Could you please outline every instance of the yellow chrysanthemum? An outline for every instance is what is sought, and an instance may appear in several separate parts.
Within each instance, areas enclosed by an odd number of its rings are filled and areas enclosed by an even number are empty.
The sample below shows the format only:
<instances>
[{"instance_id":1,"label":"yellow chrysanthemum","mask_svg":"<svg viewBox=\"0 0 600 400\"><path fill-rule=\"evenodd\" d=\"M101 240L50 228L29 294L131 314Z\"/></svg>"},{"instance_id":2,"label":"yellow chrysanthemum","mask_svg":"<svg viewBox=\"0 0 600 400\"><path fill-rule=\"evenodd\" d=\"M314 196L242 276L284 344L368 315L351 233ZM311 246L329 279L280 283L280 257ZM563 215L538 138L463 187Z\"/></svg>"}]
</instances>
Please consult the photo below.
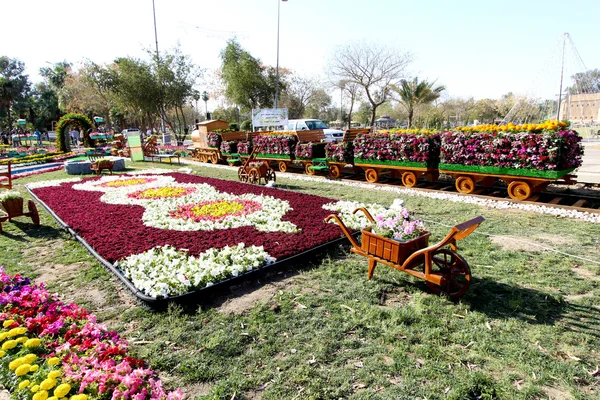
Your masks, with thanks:
<instances>
[{"instance_id":1,"label":"yellow chrysanthemum","mask_svg":"<svg viewBox=\"0 0 600 400\"><path fill-rule=\"evenodd\" d=\"M65 397L69 392L71 390L71 386L69 384L63 383L64 384L60 384L53 392L55 397L60 398Z\"/></svg>"},{"instance_id":2,"label":"yellow chrysanthemum","mask_svg":"<svg viewBox=\"0 0 600 400\"><path fill-rule=\"evenodd\" d=\"M19 384L18 388L20 389L24 389L28 387L30 383L30 381L29 380L25 380L20 383Z\"/></svg>"},{"instance_id":3,"label":"yellow chrysanthemum","mask_svg":"<svg viewBox=\"0 0 600 400\"><path fill-rule=\"evenodd\" d=\"M5 340L8 336L8 332L3 332L1 333L0 334L0 341L1 341Z\"/></svg>"},{"instance_id":4,"label":"yellow chrysanthemum","mask_svg":"<svg viewBox=\"0 0 600 400\"><path fill-rule=\"evenodd\" d=\"M25 363L33 364L32 363L37 360L37 355L31 353L22 357Z\"/></svg>"},{"instance_id":5,"label":"yellow chrysanthemum","mask_svg":"<svg viewBox=\"0 0 600 400\"><path fill-rule=\"evenodd\" d=\"M40 387L41 389L45 390L49 390L53 388L57 385L57 381L55 379L49 378L41 382Z\"/></svg>"},{"instance_id":6,"label":"yellow chrysanthemum","mask_svg":"<svg viewBox=\"0 0 600 400\"><path fill-rule=\"evenodd\" d=\"M40 346L41 342L41 340L37 338L33 338L27 340L24 345L27 347L31 348Z\"/></svg>"},{"instance_id":7,"label":"yellow chrysanthemum","mask_svg":"<svg viewBox=\"0 0 600 400\"><path fill-rule=\"evenodd\" d=\"M26 342L28 339L28 337L24 336L22 336L14 340L16 341L16 342L21 344Z\"/></svg>"},{"instance_id":8,"label":"yellow chrysanthemum","mask_svg":"<svg viewBox=\"0 0 600 400\"><path fill-rule=\"evenodd\" d=\"M52 396L47 399L48 400L57 400L59 399L55 396Z\"/></svg>"},{"instance_id":9,"label":"yellow chrysanthemum","mask_svg":"<svg viewBox=\"0 0 600 400\"><path fill-rule=\"evenodd\" d=\"M88 398L88 396L84 394L79 394L71 397L70 400L87 400Z\"/></svg>"},{"instance_id":10,"label":"yellow chrysanthemum","mask_svg":"<svg viewBox=\"0 0 600 400\"><path fill-rule=\"evenodd\" d=\"M30 372L30 369L31 365L29 364L24 364L15 369L15 374L18 376L22 376Z\"/></svg>"},{"instance_id":11,"label":"yellow chrysanthemum","mask_svg":"<svg viewBox=\"0 0 600 400\"><path fill-rule=\"evenodd\" d=\"M2 350L0 350L0 358L5 356L6 354L6 352Z\"/></svg>"},{"instance_id":12,"label":"yellow chrysanthemum","mask_svg":"<svg viewBox=\"0 0 600 400\"><path fill-rule=\"evenodd\" d=\"M38 391L39 389L39 385L35 384L37 385L32 386L30 389L30 391L34 393Z\"/></svg>"},{"instance_id":13,"label":"yellow chrysanthemum","mask_svg":"<svg viewBox=\"0 0 600 400\"><path fill-rule=\"evenodd\" d=\"M57 357L52 357L47 360L48 365L52 366L57 365L60 361L61 360Z\"/></svg>"},{"instance_id":14,"label":"yellow chrysanthemum","mask_svg":"<svg viewBox=\"0 0 600 400\"><path fill-rule=\"evenodd\" d=\"M12 337L22 335L26 333L27 331L28 330L24 327L16 327L18 328L14 328L8 331L8 337Z\"/></svg>"},{"instance_id":15,"label":"yellow chrysanthemum","mask_svg":"<svg viewBox=\"0 0 600 400\"><path fill-rule=\"evenodd\" d=\"M42 391L38 391L33 397L32 400L47 400L48 398L48 392L44 390L40 390Z\"/></svg>"},{"instance_id":16,"label":"yellow chrysanthemum","mask_svg":"<svg viewBox=\"0 0 600 400\"><path fill-rule=\"evenodd\" d=\"M37 365L32 365L29 370L30 372L34 372L38 370L39 369L39 365L35 364Z\"/></svg>"},{"instance_id":17,"label":"yellow chrysanthemum","mask_svg":"<svg viewBox=\"0 0 600 400\"><path fill-rule=\"evenodd\" d=\"M51 379L55 379L61 376L61 372L58 370L54 370L49 373L48 374L48 378Z\"/></svg>"},{"instance_id":18,"label":"yellow chrysanthemum","mask_svg":"<svg viewBox=\"0 0 600 400\"><path fill-rule=\"evenodd\" d=\"M3 322L3 326L4 328L8 328L10 326L15 323L15 321L11 319L7 320Z\"/></svg>"},{"instance_id":19,"label":"yellow chrysanthemum","mask_svg":"<svg viewBox=\"0 0 600 400\"><path fill-rule=\"evenodd\" d=\"M24 359L21 357L11 361L9 364L9 368L10 370L14 370L25 363Z\"/></svg>"},{"instance_id":20,"label":"yellow chrysanthemum","mask_svg":"<svg viewBox=\"0 0 600 400\"><path fill-rule=\"evenodd\" d=\"M9 340L2 344L2 350L8 350L12 349L17 346L18 343L14 340Z\"/></svg>"}]
</instances>

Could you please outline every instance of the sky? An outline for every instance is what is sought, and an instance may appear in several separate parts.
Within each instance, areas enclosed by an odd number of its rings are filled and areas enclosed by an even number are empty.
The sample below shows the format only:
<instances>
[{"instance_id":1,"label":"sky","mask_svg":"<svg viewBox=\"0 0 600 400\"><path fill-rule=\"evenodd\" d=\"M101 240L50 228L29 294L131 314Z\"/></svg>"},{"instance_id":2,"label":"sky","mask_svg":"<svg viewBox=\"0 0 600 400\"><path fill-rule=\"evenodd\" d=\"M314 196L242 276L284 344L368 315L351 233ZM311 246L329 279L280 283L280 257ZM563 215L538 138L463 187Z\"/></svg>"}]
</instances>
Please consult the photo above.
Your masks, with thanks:
<instances>
[{"instance_id":1,"label":"sky","mask_svg":"<svg viewBox=\"0 0 600 400\"><path fill-rule=\"evenodd\" d=\"M498 98L508 92L540 98L556 98L559 91L563 40L565 31L570 37L565 48L565 85L569 84L568 76L585 69L600 68L600 24L596 22L600 12L600 0L500 0L496 1L468 0L289 0L285 1L273 0L154 0L159 51L179 45L197 65L210 71L220 67L219 55L229 38L236 37L245 49L266 64L276 65L278 5L280 6L279 57L280 65L304 76L323 77L331 54L338 47L356 41L367 41L410 53L412 60L407 69L407 77L417 76L446 86L446 97ZM152 0L18 0L2 0L0 54L23 61L33 83L41 80L38 69L63 60L76 64L88 59L98 63L111 63L115 58L127 56L148 59L146 50L155 50L155 38ZM582 62L575 54L571 42L575 45Z\"/></svg>"}]
</instances>

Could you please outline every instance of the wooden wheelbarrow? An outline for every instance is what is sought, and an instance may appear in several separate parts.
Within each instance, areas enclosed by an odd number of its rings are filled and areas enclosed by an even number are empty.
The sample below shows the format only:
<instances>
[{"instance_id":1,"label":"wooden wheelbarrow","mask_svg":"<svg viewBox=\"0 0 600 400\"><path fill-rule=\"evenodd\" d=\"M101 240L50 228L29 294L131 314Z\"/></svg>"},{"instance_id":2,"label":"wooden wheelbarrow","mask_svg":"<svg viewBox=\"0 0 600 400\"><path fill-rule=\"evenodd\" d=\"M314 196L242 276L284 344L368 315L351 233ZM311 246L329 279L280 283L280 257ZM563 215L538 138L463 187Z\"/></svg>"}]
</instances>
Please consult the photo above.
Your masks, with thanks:
<instances>
[{"instance_id":1,"label":"wooden wheelbarrow","mask_svg":"<svg viewBox=\"0 0 600 400\"><path fill-rule=\"evenodd\" d=\"M462 296L468 289L471 279L471 271L465 259L457 253L456 242L468 236L485 220L480 216L454 226L450 231L441 241L434 245L428 246L430 233L426 233L419 237L405 242L401 242L374 234L370 226L361 230L362 236L361 244L358 243L337 215L329 215L325 221L335 220L352 245L351 251L368 258L368 280L372 278L377 263L381 263L425 280L429 288L436 292L452 297ZM362 211L371 223L376 223L370 213L364 208L357 208L353 213Z\"/></svg>"}]
</instances>

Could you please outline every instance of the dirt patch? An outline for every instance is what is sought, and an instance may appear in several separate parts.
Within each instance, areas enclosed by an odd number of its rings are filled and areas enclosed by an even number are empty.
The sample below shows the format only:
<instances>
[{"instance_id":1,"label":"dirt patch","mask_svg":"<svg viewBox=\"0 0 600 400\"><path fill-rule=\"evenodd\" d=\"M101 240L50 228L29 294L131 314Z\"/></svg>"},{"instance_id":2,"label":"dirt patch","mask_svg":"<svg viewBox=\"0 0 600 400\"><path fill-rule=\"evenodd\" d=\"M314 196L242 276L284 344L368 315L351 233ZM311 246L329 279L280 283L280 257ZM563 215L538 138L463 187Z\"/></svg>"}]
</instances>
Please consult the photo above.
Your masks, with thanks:
<instances>
[{"instance_id":1,"label":"dirt patch","mask_svg":"<svg viewBox=\"0 0 600 400\"><path fill-rule=\"evenodd\" d=\"M221 312L231 314L242 314L260 303L264 304L271 300L277 293L279 289L277 285L269 284L264 286L256 288L257 289L248 292L245 289L244 293L240 293L237 297L235 293L230 294L232 298L225 301L221 306L216 309Z\"/></svg>"},{"instance_id":2,"label":"dirt patch","mask_svg":"<svg viewBox=\"0 0 600 400\"><path fill-rule=\"evenodd\" d=\"M259 400L261 399L263 395L263 391L256 390L252 390L248 392L246 392L244 397L247 399L252 400Z\"/></svg>"},{"instance_id":3,"label":"dirt patch","mask_svg":"<svg viewBox=\"0 0 600 400\"><path fill-rule=\"evenodd\" d=\"M542 389L546 395L547 395L549 400L566 400L573 399L572 395L566 390L562 388L553 387L547 386L543 386Z\"/></svg>"},{"instance_id":4,"label":"dirt patch","mask_svg":"<svg viewBox=\"0 0 600 400\"><path fill-rule=\"evenodd\" d=\"M40 264L37 270L40 275L33 281L36 283L46 283L53 282L70 280L81 268L84 262L78 262L71 264L53 264L55 263Z\"/></svg>"},{"instance_id":5,"label":"dirt patch","mask_svg":"<svg viewBox=\"0 0 600 400\"><path fill-rule=\"evenodd\" d=\"M499 246L504 250L513 251L520 251L531 252L540 251L543 249L532 244L527 238L516 237L494 236L489 238L493 243Z\"/></svg>"},{"instance_id":6,"label":"dirt patch","mask_svg":"<svg viewBox=\"0 0 600 400\"><path fill-rule=\"evenodd\" d=\"M557 235L544 234L540 234L533 237L533 239L538 239L545 242L550 243L554 245L560 245L560 246L576 244L577 243L576 241L566 237Z\"/></svg>"},{"instance_id":7,"label":"dirt patch","mask_svg":"<svg viewBox=\"0 0 600 400\"><path fill-rule=\"evenodd\" d=\"M600 281L600 275L596 274L596 273L585 268L578 267L580 268L573 268L573 271L581 278L588 280Z\"/></svg>"},{"instance_id":8,"label":"dirt patch","mask_svg":"<svg viewBox=\"0 0 600 400\"><path fill-rule=\"evenodd\" d=\"M184 399L188 400L194 399L199 396L203 396L207 395L210 391L211 385L207 383L196 383L189 385L180 387L180 388L184 394Z\"/></svg>"}]
</instances>

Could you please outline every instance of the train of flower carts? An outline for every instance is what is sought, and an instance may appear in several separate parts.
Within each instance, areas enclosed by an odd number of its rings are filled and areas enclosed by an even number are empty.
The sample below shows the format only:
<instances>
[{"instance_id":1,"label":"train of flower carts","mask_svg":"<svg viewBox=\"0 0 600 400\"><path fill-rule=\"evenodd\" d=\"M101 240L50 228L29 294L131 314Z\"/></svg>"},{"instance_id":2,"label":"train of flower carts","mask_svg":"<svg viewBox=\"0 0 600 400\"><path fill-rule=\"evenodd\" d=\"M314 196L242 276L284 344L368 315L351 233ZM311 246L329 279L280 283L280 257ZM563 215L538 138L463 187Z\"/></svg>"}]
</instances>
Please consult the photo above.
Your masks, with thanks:
<instances>
[{"instance_id":1,"label":"train of flower carts","mask_svg":"<svg viewBox=\"0 0 600 400\"><path fill-rule=\"evenodd\" d=\"M275 169L284 172L294 166L300 166L308 175L327 174L332 178L339 178L344 173L363 174L367 182L376 183L384 174L401 181L404 186L413 188L421 177L433 183L442 173L454 178L457 191L466 195L474 192L477 186L489 187L499 180L506 182L509 196L515 200L526 200L555 181L574 182L573 171L581 165L583 152L580 136L563 122L548 121L540 124L483 125L457 128L451 131L411 130L392 130L372 133L368 130L348 130L340 142L325 143L323 131L276 132L261 132L251 133L229 132L220 133L196 131L192 137L195 145L190 148L195 159L202 162L226 162L232 165L239 165L239 179L245 182L258 183L261 178L275 179Z\"/></svg>"}]
</instances>

